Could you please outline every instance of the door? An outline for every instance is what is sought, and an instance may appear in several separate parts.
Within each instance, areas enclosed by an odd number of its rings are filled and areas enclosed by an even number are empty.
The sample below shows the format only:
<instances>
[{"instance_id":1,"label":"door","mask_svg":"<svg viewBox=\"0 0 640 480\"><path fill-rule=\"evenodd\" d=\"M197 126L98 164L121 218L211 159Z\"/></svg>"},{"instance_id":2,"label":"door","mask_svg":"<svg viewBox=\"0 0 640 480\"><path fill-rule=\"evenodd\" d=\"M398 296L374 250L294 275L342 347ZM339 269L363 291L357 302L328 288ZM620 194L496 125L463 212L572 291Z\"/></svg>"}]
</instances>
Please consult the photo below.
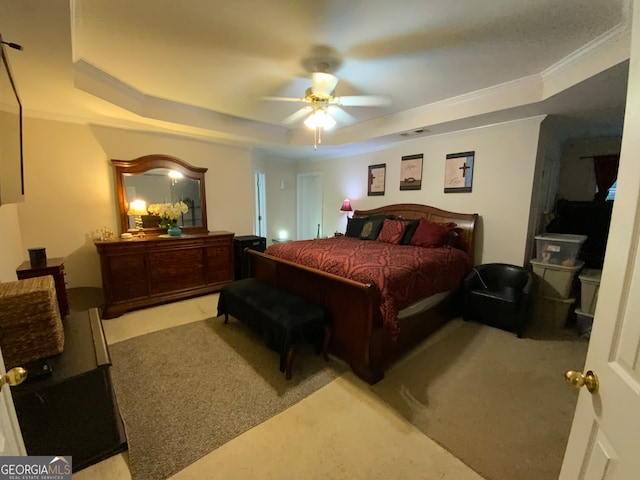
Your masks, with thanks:
<instances>
[{"instance_id":1,"label":"door","mask_svg":"<svg viewBox=\"0 0 640 480\"><path fill-rule=\"evenodd\" d=\"M560 476L560 480L590 479L626 480L640 478L640 257L639 242L640 234L640 161L637 156L640 149L640 136L636 134L640 128L640 0L634 0L631 58L624 129L616 195L591 339L584 368L595 372L599 380L599 391L592 394L585 388L581 388L571 431Z\"/></svg>"},{"instance_id":2,"label":"door","mask_svg":"<svg viewBox=\"0 0 640 480\"><path fill-rule=\"evenodd\" d=\"M255 235L262 237L266 237L266 202L265 179L265 173L256 171L254 174L255 184L255 198L256 204L255 209L256 213L255 217L256 221L255 226Z\"/></svg>"},{"instance_id":3,"label":"door","mask_svg":"<svg viewBox=\"0 0 640 480\"><path fill-rule=\"evenodd\" d=\"M323 181L321 173L310 173L306 174L299 174L297 178L297 197L298 211L297 209L298 220L297 239L302 240L322 237L322 213L323 191Z\"/></svg>"},{"instance_id":4,"label":"door","mask_svg":"<svg viewBox=\"0 0 640 480\"><path fill-rule=\"evenodd\" d=\"M4 385L0 391L0 456L25 456L26 452L21 433L13 402L9 385ZM0 374L4 376L6 373L3 358L0 350Z\"/></svg>"}]
</instances>

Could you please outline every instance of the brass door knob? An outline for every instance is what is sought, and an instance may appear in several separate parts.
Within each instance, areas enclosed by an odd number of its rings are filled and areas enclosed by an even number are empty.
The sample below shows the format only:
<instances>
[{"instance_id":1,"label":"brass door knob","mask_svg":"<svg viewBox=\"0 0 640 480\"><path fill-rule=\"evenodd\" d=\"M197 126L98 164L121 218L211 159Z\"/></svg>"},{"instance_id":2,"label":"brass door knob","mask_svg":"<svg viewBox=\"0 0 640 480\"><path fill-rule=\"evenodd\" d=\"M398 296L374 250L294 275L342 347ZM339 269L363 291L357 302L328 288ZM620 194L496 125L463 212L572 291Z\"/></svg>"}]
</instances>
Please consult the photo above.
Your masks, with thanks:
<instances>
[{"instance_id":1,"label":"brass door knob","mask_svg":"<svg viewBox=\"0 0 640 480\"><path fill-rule=\"evenodd\" d=\"M0 391L6 383L10 386L15 386L21 384L27 377L27 372L24 368L20 367L14 367L5 374L7 375L0 375Z\"/></svg>"},{"instance_id":2,"label":"brass door knob","mask_svg":"<svg viewBox=\"0 0 640 480\"><path fill-rule=\"evenodd\" d=\"M566 381L571 385L578 389L586 385L588 391L593 394L597 392L599 387L599 381L597 376L594 372L589 370L586 374L581 373L583 372L569 370L565 374Z\"/></svg>"}]
</instances>

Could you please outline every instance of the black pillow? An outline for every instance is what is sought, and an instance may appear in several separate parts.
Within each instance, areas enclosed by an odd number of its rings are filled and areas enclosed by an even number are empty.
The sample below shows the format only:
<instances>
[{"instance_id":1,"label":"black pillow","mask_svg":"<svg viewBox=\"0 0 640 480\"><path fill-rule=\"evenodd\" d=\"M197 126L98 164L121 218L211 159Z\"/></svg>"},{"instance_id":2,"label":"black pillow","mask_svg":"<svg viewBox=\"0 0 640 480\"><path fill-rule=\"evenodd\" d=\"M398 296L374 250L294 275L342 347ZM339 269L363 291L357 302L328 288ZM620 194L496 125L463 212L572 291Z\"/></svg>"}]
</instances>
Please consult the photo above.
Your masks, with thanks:
<instances>
[{"instance_id":1,"label":"black pillow","mask_svg":"<svg viewBox=\"0 0 640 480\"><path fill-rule=\"evenodd\" d=\"M419 224L419 220L409 220L403 237L400 243L402 245L411 245L411 240Z\"/></svg>"},{"instance_id":2,"label":"black pillow","mask_svg":"<svg viewBox=\"0 0 640 480\"><path fill-rule=\"evenodd\" d=\"M362 228L359 238L365 240L376 240L381 229L383 225L385 217L383 215L378 217L371 217L367 218Z\"/></svg>"},{"instance_id":3,"label":"black pillow","mask_svg":"<svg viewBox=\"0 0 640 480\"><path fill-rule=\"evenodd\" d=\"M364 225L367 220L367 216L362 218L347 218L347 226L345 236L359 238L361 232Z\"/></svg>"},{"instance_id":4,"label":"black pillow","mask_svg":"<svg viewBox=\"0 0 640 480\"><path fill-rule=\"evenodd\" d=\"M443 246L451 248L457 248L458 242L460 235L460 234L456 229L452 229L445 237Z\"/></svg>"}]
</instances>

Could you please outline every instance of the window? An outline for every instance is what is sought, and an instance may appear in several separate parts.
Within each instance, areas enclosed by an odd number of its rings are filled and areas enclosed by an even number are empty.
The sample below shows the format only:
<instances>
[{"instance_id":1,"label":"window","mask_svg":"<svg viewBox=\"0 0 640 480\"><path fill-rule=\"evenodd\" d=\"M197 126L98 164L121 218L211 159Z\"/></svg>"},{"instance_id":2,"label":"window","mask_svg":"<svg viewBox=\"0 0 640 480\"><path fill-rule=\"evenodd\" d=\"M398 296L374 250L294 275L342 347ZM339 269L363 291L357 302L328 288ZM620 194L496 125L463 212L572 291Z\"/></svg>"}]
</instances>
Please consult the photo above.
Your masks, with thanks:
<instances>
[{"instance_id":1,"label":"window","mask_svg":"<svg viewBox=\"0 0 640 480\"><path fill-rule=\"evenodd\" d=\"M617 185L617 179L608 190L607 196L606 196L605 200L608 201L613 201L615 198L616 191Z\"/></svg>"}]
</instances>

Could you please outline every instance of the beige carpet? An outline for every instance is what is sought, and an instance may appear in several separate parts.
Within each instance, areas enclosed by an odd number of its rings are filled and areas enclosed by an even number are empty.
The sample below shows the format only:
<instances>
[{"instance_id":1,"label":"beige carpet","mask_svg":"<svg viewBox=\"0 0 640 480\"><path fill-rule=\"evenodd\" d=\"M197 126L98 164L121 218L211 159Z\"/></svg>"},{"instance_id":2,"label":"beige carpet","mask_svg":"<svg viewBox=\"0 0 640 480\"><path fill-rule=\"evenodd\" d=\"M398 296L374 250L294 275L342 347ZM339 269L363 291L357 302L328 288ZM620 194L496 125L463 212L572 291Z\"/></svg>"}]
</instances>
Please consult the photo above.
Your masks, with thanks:
<instances>
[{"instance_id":1,"label":"beige carpet","mask_svg":"<svg viewBox=\"0 0 640 480\"><path fill-rule=\"evenodd\" d=\"M111 345L113 383L127 433L131 474L134 480L163 480L237 436L293 405L328 383L346 370L342 363L324 362L311 346L300 348L293 365L293 378L287 382L278 368L279 356L264 345L262 340L233 318L226 326L221 318L213 318L155 332Z\"/></svg>"},{"instance_id":2,"label":"beige carpet","mask_svg":"<svg viewBox=\"0 0 640 480\"><path fill-rule=\"evenodd\" d=\"M573 332L560 332L556 335L541 335L531 332L529 338L518 339L514 334L482 325L454 320L434 335L413 355L397 366L380 382L371 388L372 392L424 433L489 480L552 480L558 477L579 392L566 385L562 374L568 369L582 369L588 343Z\"/></svg>"}]
</instances>

